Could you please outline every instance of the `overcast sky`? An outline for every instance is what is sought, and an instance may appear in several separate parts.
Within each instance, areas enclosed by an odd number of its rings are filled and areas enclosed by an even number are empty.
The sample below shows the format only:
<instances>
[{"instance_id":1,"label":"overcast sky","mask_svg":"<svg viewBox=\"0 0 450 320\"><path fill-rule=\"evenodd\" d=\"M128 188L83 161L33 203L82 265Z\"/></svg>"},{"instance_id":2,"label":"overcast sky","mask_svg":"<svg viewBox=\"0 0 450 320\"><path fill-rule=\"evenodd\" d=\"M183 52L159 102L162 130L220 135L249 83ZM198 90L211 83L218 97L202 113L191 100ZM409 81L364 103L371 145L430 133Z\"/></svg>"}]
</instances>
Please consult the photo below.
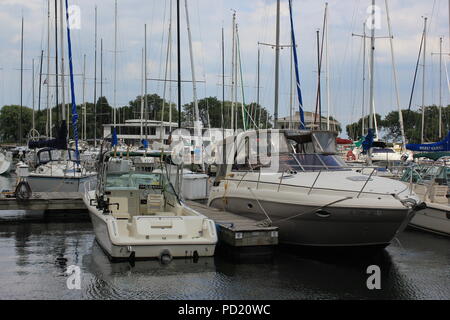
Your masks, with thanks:
<instances>
[{"instance_id":1,"label":"overcast sky","mask_svg":"<svg viewBox=\"0 0 450 320\"><path fill-rule=\"evenodd\" d=\"M206 96L221 96L221 27L225 28L226 63L227 77L231 69L231 33L232 9L237 11L246 104L256 100L257 42L275 43L276 0L188 0L197 80L206 82L198 85L199 98ZM141 55L144 44L144 24L148 25L148 78L164 78L166 49L169 26L169 13L171 0L118 0L117 106L125 105L141 93ZM449 52L448 0L389 0L402 108L407 108L423 26L423 16L430 17L427 49L426 104L439 103L439 57L431 53L439 53L439 37L444 36L443 52ZM352 37L352 33L362 33L364 21L368 18L367 10L371 0L329 0L329 18L331 114L344 124L358 120L362 113L362 39L357 37ZM47 51L47 0L0 0L0 105L20 104L20 45L21 15L25 20L24 105L32 105L32 59L35 59L36 106L37 108L39 61L41 50ZM69 4L79 6L81 10L81 30L72 30L75 74L81 74L83 70L83 56L86 55L86 99L93 102L94 54L94 7L98 6L98 77L100 78L100 39L103 38L104 55L103 64L104 82L103 93L113 104L114 36L114 0L69 0ZM316 32L322 25L325 1L317 0L294 0L294 22L298 46L301 82L306 111L314 111L317 85L317 55ZM389 41L380 37L376 43L375 87L377 112L384 114L395 109L396 105ZM274 91L274 49L261 46L261 104L273 111ZM280 117L289 115L290 89L289 83L290 65L290 50L285 48L281 54ZM184 0L181 0L182 62L183 80L191 80ZM281 0L281 44L290 44L290 33L288 0ZM388 35L385 1L377 0L381 10L381 24L376 36L383 37ZM163 94L162 82L148 81L149 93ZM192 84L186 82L183 86L183 102L192 101ZM418 109L421 102L421 74L413 104L413 108ZM51 57L54 57L53 20L54 1L51 0ZM81 76L76 77L77 104L82 102L82 89ZM446 75L444 70L444 104L449 98ZM172 79L176 78L176 59L173 55ZM323 86L323 108L326 112L326 87ZM42 93L42 106L46 107L46 88ZM176 86L172 91L172 100L176 101ZM52 87L50 100L55 101ZM228 86L226 98L231 98ZM43 67L46 72L45 57ZM52 63L51 74L55 70ZM175 19L175 0L173 1Z\"/></svg>"}]
</instances>

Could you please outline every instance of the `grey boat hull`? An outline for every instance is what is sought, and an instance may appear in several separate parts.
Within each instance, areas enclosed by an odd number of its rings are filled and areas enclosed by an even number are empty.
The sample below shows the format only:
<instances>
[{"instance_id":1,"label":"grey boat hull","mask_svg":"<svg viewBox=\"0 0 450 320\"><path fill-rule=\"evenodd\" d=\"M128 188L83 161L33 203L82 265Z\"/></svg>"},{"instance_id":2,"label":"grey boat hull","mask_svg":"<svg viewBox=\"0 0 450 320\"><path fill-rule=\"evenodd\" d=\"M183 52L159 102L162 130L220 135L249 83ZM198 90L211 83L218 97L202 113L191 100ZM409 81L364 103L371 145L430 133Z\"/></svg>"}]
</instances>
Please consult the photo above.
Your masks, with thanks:
<instances>
[{"instance_id":1,"label":"grey boat hull","mask_svg":"<svg viewBox=\"0 0 450 320\"><path fill-rule=\"evenodd\" d=\"M369 208L328 207L324 210L320 210L316 207L303 206L301 205L260 200L258 204L255 200L227 196L226 200L219 198L214 199L210 202L210 206L232 212L245 217L262 221L267 219L264 211L268 214L274 225L280 228L279 237L280 243L292 245L320 247L356 247L375 246L384 247L390 244L397 234L405 229L412 216L412 211L406 208L402 210L381 210Z\"/></svg>"}]
</instances>

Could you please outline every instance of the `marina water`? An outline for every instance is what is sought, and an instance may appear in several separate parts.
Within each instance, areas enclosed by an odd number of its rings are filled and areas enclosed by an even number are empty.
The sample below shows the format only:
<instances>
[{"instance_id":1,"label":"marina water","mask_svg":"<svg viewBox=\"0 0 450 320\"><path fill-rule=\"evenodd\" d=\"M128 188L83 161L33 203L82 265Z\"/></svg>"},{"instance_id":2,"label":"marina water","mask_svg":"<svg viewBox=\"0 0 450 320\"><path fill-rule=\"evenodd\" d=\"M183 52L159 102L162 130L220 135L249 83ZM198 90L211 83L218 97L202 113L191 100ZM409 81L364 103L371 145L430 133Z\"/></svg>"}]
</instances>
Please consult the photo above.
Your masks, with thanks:
<instances>
[{"instance_id":1,"label":"marina water","mask_svg":"<svg viewBox=\"0 0 450 320\"><path fill-rule=\"evenodd\" d=\"M309 253L280 247L271 261L235 261L219 255L214 258L203 258L195 262L191 260L175 260L164 266L159 261L137 262L133 265L129 263L111 263L96 242L90 221L68 222L46 222L42 212L0 212L0 290L0 299L247 299L450 299L450 239L408 229L385 250L373 255L364 255L364 252L352 255ZM367 286L367 267L377 265L381 270L381 290L369 290ZM80 271L81 289L68 290L66 269L70 266L78 266ZM0 177L0 190L10 189L15 179Z\"/></svg>"}]
</instances>

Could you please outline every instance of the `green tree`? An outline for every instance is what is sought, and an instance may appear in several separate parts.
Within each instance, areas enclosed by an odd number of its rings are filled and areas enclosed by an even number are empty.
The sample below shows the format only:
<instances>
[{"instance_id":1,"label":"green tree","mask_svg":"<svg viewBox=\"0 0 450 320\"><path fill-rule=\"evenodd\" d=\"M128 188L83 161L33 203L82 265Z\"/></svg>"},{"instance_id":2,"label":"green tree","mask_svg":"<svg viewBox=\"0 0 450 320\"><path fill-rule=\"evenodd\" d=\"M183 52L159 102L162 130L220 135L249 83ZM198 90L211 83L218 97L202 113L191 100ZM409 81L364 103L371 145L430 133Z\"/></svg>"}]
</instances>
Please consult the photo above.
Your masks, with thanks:
<instances>
[{"instance_id":1,"label":"green tree","mask_svg":"<svg viewBox=\"0 0 450 320\"><path fill-rule=\"evenodd\" d=\"M22 119L21 116L21 107L17 105L8 105L3 107L0 111L0 139L1 141L10 143L19 142L19 140L25 140L32 126L32 109L25 107L22 108ZM21 139L19 139L19 122L22 126L22 135Z\"/></svg>"},{"instance_id":2,"label":"green tree","mask_svg":"<svg viewBox=\"0 0 450 320\"><path fill-rule=\"evenodd\" d=\"M362 118L358 120L360 121L351 124L346 127L347 134L351 139L355 140L359 140L362 134L362 126L363 118ZM382 120L381 115L377 114L375 115L379 127L382 122ZM367 128L368 126L369 120L369 116L368 116L364 118L364 127ZM367 130L364 131L367 132Z\"/></svg>"}]
</instances>

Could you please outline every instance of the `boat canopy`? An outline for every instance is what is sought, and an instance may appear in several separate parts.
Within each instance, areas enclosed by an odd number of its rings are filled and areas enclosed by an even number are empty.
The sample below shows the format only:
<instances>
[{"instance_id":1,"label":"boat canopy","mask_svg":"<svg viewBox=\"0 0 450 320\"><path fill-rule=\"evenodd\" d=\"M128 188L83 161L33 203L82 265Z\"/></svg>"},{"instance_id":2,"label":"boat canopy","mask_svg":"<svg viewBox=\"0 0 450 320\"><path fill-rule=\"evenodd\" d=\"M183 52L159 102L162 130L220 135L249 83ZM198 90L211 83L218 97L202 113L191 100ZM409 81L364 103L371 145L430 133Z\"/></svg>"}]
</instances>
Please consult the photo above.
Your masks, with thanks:
<instances>
[{"instance_id":1,"label":"boat canopy","mask_svg":"<svg viewBox=\"0 0 450 320\"><path fill-rule=\"evenodd\" d=\"M411 151L428 152L450 152L450 130L446 138L442 141L437 143L431 144L408 144L407 143L406 148Z\"/></svg>"}]
</instances>

